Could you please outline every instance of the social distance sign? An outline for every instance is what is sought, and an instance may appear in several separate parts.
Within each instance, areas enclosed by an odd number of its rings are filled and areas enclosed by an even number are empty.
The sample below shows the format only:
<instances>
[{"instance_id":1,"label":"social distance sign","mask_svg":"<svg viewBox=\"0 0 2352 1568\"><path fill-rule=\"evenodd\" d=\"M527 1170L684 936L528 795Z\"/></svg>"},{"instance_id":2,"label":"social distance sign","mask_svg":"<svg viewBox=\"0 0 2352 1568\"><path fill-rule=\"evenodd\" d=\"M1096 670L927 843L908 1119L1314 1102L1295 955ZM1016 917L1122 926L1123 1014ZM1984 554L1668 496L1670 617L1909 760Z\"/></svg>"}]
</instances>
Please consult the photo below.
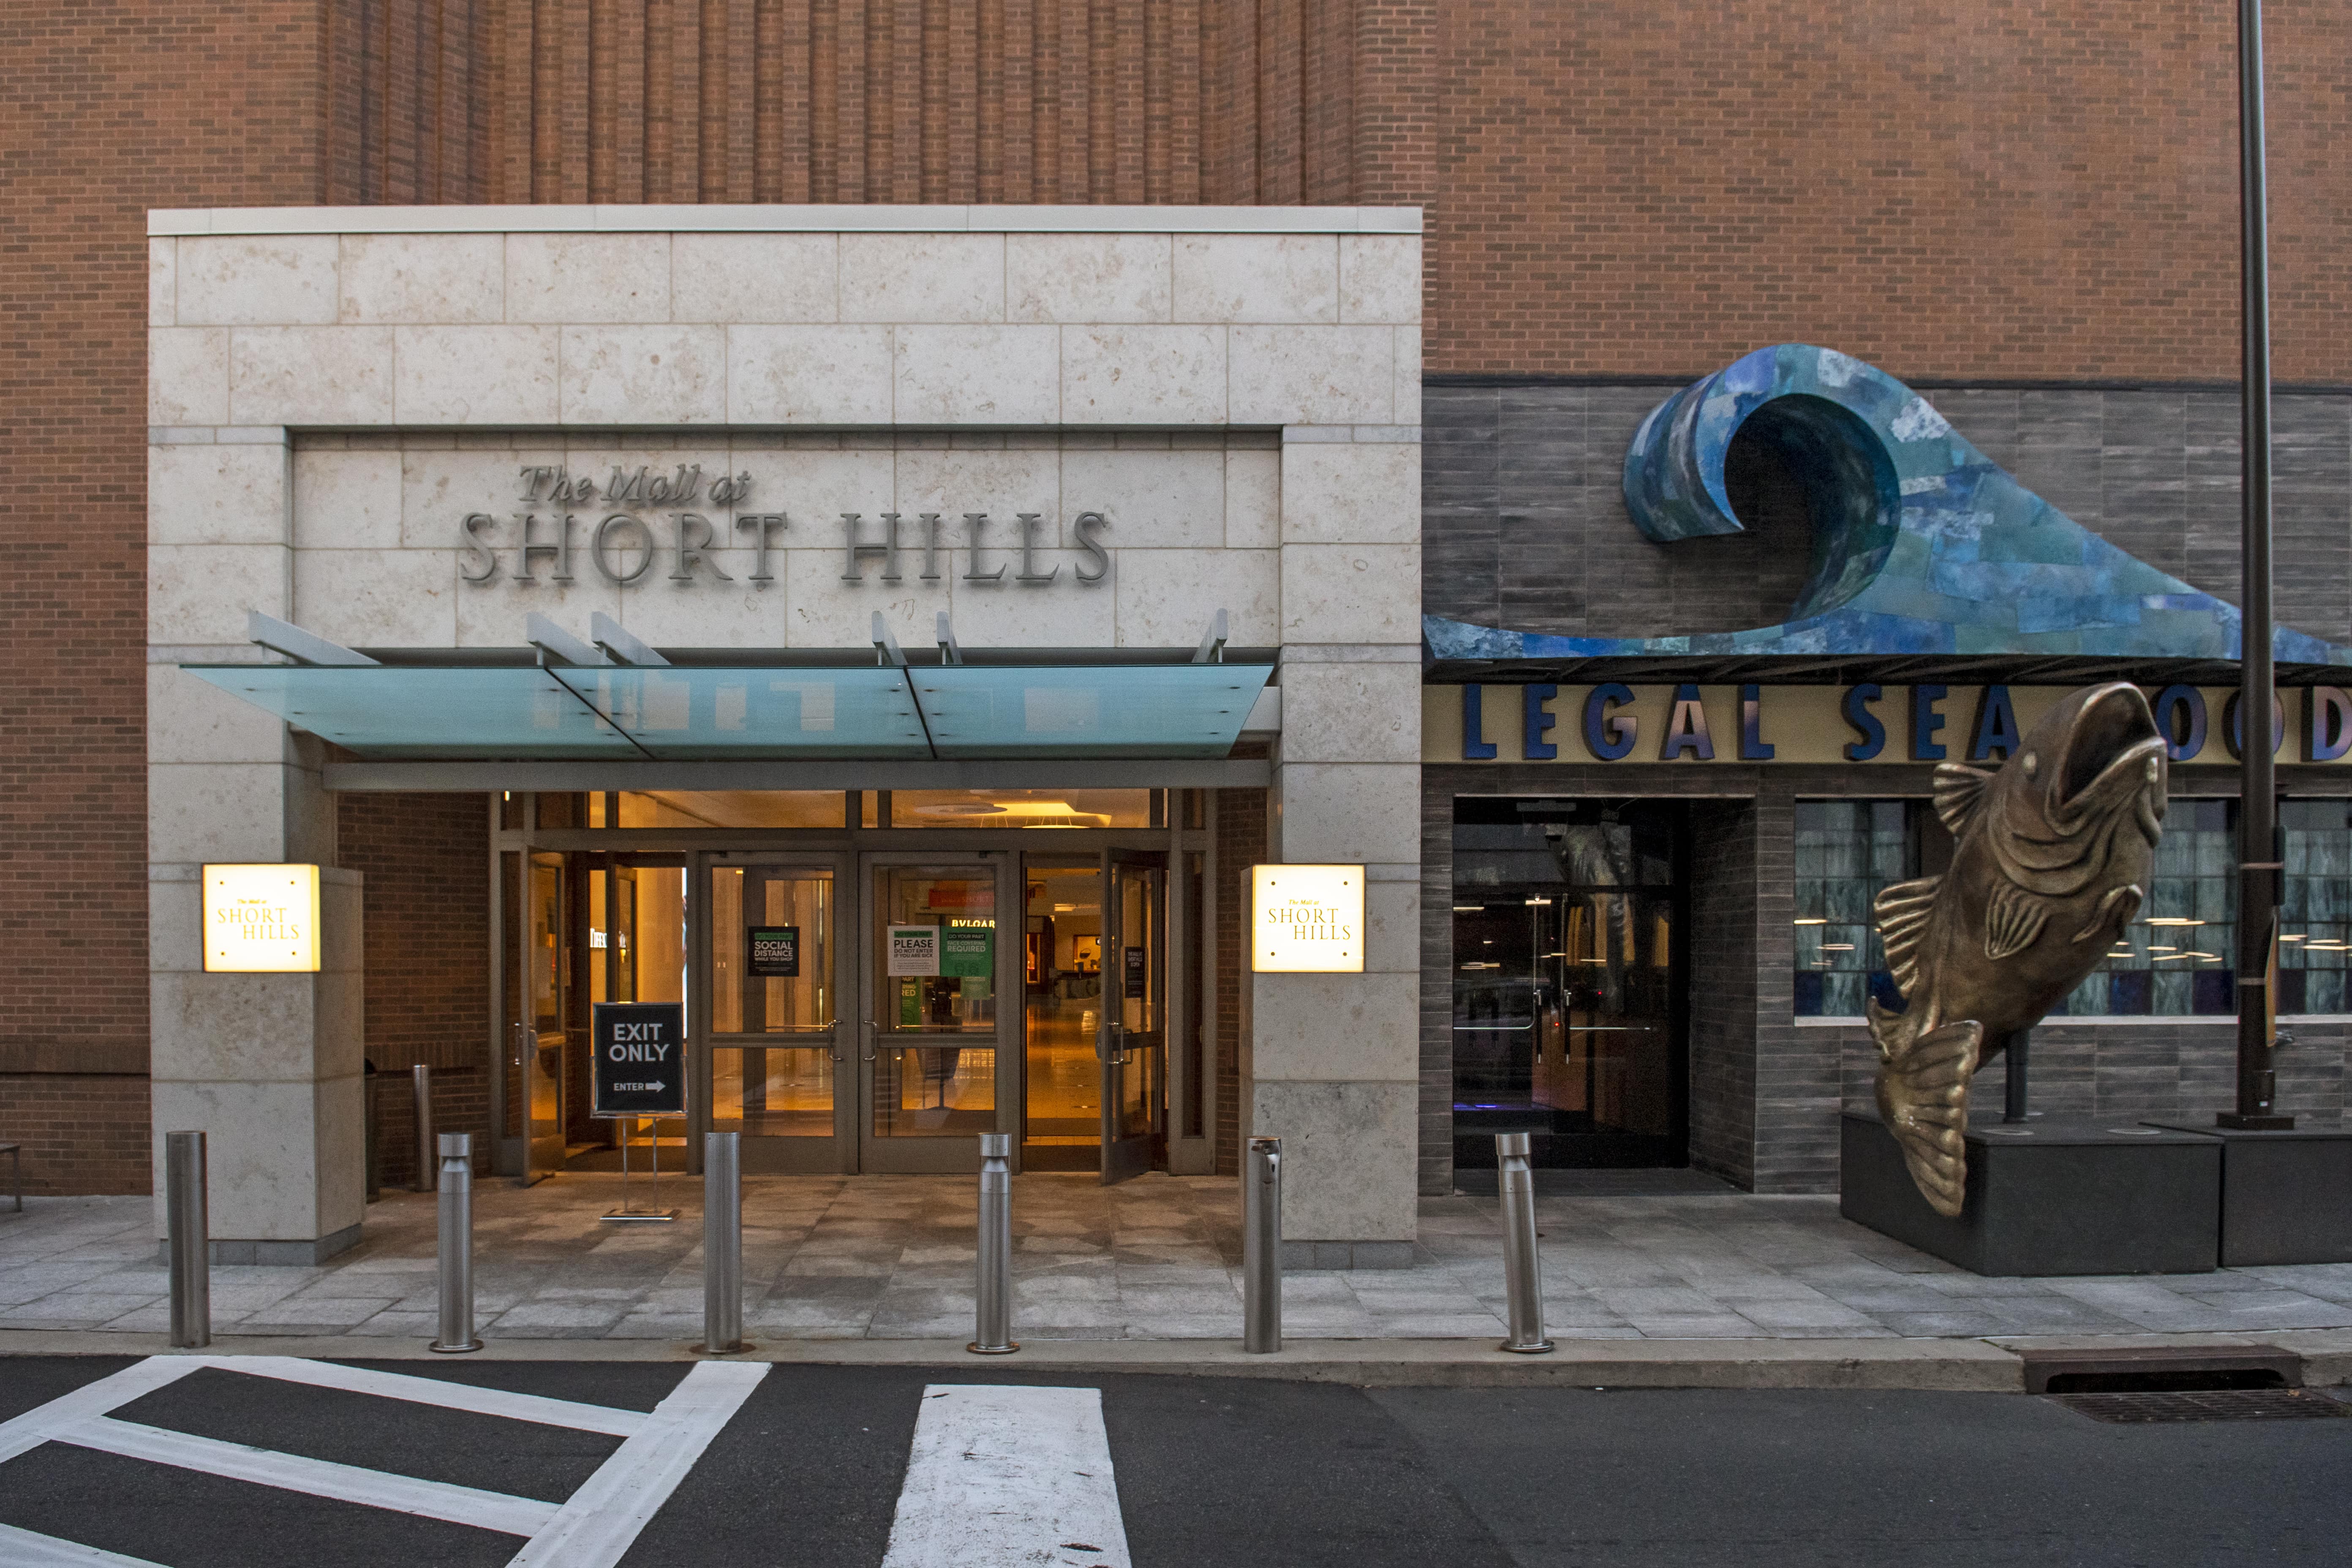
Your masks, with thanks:
<instances>
[{"instance_id":1,"label":"social distance sign","mask_svg":"<svg viewBox=\"0 0 2352 1568\"><path fill-rule=\"evenodd\" d=\"M1424 763L2000 763L2014 754L2032 723L2076 686L1941 685L1631 685L1611 682L1590 686L1480 684L1423 687ZM2174 764L2234 764L2238 757L2238 695L2234 688L2145 687ZM2352 764L2352 697L2340 688L2324 686L2284 690L2273 700L2272 729L2276 756L2287 763Z\"/></svg>"}]
</instances>

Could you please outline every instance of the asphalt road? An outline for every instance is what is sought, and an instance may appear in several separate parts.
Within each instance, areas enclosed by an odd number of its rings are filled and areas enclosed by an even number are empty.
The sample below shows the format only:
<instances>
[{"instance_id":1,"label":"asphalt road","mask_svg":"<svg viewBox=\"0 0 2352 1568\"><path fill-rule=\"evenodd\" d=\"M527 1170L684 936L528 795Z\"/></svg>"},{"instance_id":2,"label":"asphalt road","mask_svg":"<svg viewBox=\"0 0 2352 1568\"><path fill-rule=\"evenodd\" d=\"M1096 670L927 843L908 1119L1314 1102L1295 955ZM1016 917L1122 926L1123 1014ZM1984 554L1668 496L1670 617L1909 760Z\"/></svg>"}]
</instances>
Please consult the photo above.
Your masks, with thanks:
<instances>
[{"instance_id":1,"label":"asphalt road","mask_svg":"<svg viewBox=\"0 0 2352 1568\"><path fill-rule=\"evenodd\" d=\"M1151 1568L1282 1565L1739 1564L2340 1564L2352 1560L2352 1419L2111 1426L2026 1396L1800 1392L1365 1390L1312 1384L1145 1376L1037 1378L999 1363L945 1371L779 1367L725 1394L708 1447L664 1498L656 1477L643 1527L616 1560L631 1568L876 1567L889 1543L929 1384L1050 1384L1097 1388L1129 1561ZM0 1358L0 1434L24 1449L0 1463L0 1526L172 1568L509 1563L525 1542L510 1532L48 1438L25 1447L61 1398L139 1364L123 1358ZM205 1367L132 1396L105 1415L111 1430L216 1439L199 1455L265 1450L351 1468L294 1474L406 1477L542 1514L594 1491L625 1437L496 1414ZM672 1409L688 1369L675 1364L399 1362L345 1365L638 1413ZM1047 1541L1043 1563L1115 1563L1115 1542ZM0 1534L0 1563L110 1561L98 1555L45 1557L30 1536ZM578 1546L521 1561L613 1561Z\"/></svg>"}]
</instances>

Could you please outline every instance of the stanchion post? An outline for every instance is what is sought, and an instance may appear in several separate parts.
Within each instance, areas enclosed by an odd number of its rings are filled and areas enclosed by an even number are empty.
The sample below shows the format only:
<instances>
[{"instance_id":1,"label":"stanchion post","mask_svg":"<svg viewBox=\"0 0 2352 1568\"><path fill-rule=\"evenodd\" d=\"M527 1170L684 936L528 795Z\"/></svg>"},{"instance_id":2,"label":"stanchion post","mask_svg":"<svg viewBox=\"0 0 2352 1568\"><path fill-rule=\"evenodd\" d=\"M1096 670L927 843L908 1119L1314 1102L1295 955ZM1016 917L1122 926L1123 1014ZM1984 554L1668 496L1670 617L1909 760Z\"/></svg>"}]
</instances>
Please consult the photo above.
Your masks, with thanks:
<instances>
[{"instance_id":1,"label":"stanchion post","mask_svg":"<svg viewBox=\"0 0 2352 1568\"><path fill-rule=\"evenodd\" d=\"M1020 1348L1010 1337L1011 1299L1011 1203L1010 1176L1011 1134L989 1133L980 1135L981 1165L979 1174L975 1313L975 1338L966 1348L978 1354L1007 1354Z\"/></svg>"},{"instance_id":2,"label":"stanchion post","mask_svg":"<svg viewBox=\"0 0 2352 1568\"><path fill-rule=\"evenodd\" d=\"M742 1230L741 1226L740 1134L735 1131L711 1131L705 1134L704 1262L706 1351L710 1353L730 1353L744 1349L742 1335Z\"/></svg>"},{"instance_id":3,"label":"stanchion post","mask_svg":"<svg viewBox=\"0 0 2352 1568\"><path fill-rule=\"evenodd\" d=\"M207 1348L211 1338L206 1154L206 1135L201 1131L177 1131L166 1133L166 1216L170 1299L170 1344L176 1349Z\"/></svg>"},{"instance_id":4,"label":"stanchion post","mask_svg":"<svg viewBox=\"0 0 2352 1568\"><path fill-rule=\"evenodd\" d=\"M1508 1325L1508 1338L1499 1348L1506 1352L1528 1354L1548 1353L1555 1348L1544 1333L1532 1173L1529 1163L1529 1133L1497 1133L1498 1184L1504 1228Z\"/></svg>"},{"instance_id":5,"label":"stanchion post","mask_svg":"<svg viewBox=\"0 0 2352 1568\"><path fill-rule=\"evenodd\" d=\"M1244 1203L1244 1351L1250 1353L1273 1353L1282 1349L1281 1257L1282 1253L1280 1138L1255 1137L1248 1140L1243 1166Z\"/></svg>"},{"instance_id":6,"label":"stanchion post","mask_svg":"<svg viewBox=\"0 0 2352 1568\"><path fill-rule=\"evenodd\" d=\"M461 1132L438 1136L439 1170L438 1238L439 1337L427 1347L435 1352L456 1353L479 1350L482 1342L475 1334L472 1270L472 1134Z\"/></svg>"},{"instance_id":7,"label":"stanchion post","mask_svg":"<svg viewBox=\"0 0 2352 1568\"><path fill-rule=\"evenodd\" d=\"M414 1065L412 1071L412 1089L416 1168L416 1192L434 1192L436 1185L436 1137L432 1099L432 1069L428 1064Z\"/></svg>"}]
</instances>

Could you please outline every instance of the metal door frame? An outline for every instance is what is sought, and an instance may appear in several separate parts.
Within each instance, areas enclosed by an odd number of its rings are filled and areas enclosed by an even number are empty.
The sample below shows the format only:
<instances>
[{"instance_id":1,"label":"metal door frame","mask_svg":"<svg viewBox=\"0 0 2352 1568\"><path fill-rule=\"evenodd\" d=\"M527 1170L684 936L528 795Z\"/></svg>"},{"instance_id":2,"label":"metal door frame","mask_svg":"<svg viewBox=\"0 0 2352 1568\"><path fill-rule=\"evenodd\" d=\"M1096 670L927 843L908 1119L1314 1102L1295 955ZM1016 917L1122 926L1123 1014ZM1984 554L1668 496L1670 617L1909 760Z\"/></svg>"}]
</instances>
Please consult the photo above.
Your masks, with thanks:
<instances>
[{"instance_id":1,"label":"metal door frame","mask_svg":"<svg viewBox=\"0 0 2352 1568\"><path fill-rule=\"evenodd\" d=\"M850 851L785 847L698 851L691 857L691 874L699 879L700 898L688 900L694 949L689 970L689 1141L696 1157L689 1169L698 1172L703 1138L713 1122L713 1050L722 1047L709 1026L714 1016L713 968L715 934L711 878L715 869L752 867L827 871L833 879L832 986L835 998L835 1020L828 1047L834 1064L834 1132L828 1140L747 1134L741 1140L741 1169L748 1173L856 1173L858 1163L859 1069L856 1066L862 1014L844 1003L857 998L856 961L864 910Z\"/></svg>"},{"instance_id":2,"label":"metal door frame","mask_svg":"<svg viewBox=\"0 0 2352 1568\"><path fill-rule=\"evenodd\" d=\"M1164 1165L1169 1070L1173 1032L1171 1012L1171 856L1167 851L1106 848L1101 853L1101 895L1104 906L1104 997L1097 1027L1097 1058L1100 1068L1099 1102L1100 1125L1099 1183L1115 1185ZM1125 1074L1136 1065L1123 1022L1126 935L1120 871L1128 868L1160 872L1159 921L1154 934L1160 950L1157 963L1146 971L1157 976L1160 1068L1157 1078L1157 1105L1149 1102L1154 1087L1147 1081L1148 1128L1132 1138L1120 1132ZM1113 1008L1113 954L1117 955L1117 1009Z\"/></svg>"},{"instance_id":3,"label":"metal door frame","mask_svg":"<svg viewBox=\"0 0 2352 1568\"><path fill-rule=\"evenodd\" d=\"M862 1173L971 1173L979 1170L978 1137L882 1139L873 1133L877 1058L880 1046L878 979L875 967L874 932L880 911L875 895L877 870L893 867L992 869L995 879L994 986L996 1023L994 1037L994 1131L1015 1133L1014 1165L1018 1167L1022 1047L1020 971L1012 952L1019 945L1004 941L1006 909L1023 909L1017 845L982 849L862 850L856 858L858 921L856 940L858 1008L856 1016L855 1168Z\"/></svg>"}]
</instances>

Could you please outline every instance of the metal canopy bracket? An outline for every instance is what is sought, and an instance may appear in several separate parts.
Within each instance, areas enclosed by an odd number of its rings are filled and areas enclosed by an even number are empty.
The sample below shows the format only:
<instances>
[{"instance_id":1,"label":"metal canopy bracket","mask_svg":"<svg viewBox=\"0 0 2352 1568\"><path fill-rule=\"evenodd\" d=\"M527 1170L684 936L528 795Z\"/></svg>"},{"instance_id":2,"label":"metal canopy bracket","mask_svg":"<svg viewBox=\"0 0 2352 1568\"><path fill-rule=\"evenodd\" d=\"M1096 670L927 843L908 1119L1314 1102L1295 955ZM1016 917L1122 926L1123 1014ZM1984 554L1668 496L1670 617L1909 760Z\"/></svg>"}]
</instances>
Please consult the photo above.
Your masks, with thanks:
<instances>
[{"instance_id":1,"label":"metal canopy bracket","mask_svg":"<svg viewBox=\"0 0 2352 1568\"><path fill-rule=\"evenodd\" d=\"M379 665L377 660L319 637L298 626L257 611L248 611L248 637L255 644L294 659L298 664L331 667L363 667Z\"/></svg>"},{"instance_id":2,"label":"metal canopy bracket","mask_svg":"<svg viewBox=\"0 0 2352 1568\"><path fill-rule=\"evenodd\" d=\"M668 668L671 662L600 610L591 616L591 640L616 663L633 667Z\"/></svg>"},{"instance_id":3,"label":"metal canopy bracket","mask_svg":"<svg viewBox=\"0 0 2352 1568\"><path fill-rule=\"evenodd\" d=\"M871 626L871 636L879 665L902 668L908 667L906 657L885 624L882 614L877 611L872 614Z\"/></svg>"},{"instance_id":4,"label":"metal canopy bracket","mask_svg":"<svg viewBox=\"0 0 2352 1568\"><path fill-rule=\"evenodd\" d=\"M1222 663L1227 640L1228 615L1226 609L1221 608L1216 611L1209 626L1193 657L1193 663Z\"/></svg>"},{"instance_id":5,"label":"metal canopy bracket","mask_svg":"<svg viewBox=\"0 0 2352 1568\"><path fill-rule=\"evenodd\" d=\"M942 610L936 613L936 636L943 665L961 665L964 662L960 647L955 639L948 612Z\"/></svg>"},{"instance_id":6,"label":"metal canopy bracket","mask_svg":"<svg viewBox=\"0 0 2352 1568\"><path fill-rule=\"evenodd\" d=\"M604 666L614 662L598 647L579 639L538 612L531 612L526 619L526 640L541 655L541 661L583 667Z\"/></svg>"}]
</instances>

